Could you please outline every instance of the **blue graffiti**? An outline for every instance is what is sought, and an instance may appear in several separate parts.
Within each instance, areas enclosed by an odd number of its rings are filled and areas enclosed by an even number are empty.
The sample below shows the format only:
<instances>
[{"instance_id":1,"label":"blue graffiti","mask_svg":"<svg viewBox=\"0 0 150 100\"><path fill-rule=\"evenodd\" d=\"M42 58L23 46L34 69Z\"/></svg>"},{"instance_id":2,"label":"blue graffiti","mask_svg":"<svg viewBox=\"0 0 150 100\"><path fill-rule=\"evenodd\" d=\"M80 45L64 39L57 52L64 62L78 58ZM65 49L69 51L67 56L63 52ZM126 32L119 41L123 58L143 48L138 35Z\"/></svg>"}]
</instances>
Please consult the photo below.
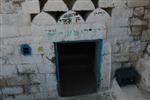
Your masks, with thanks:
<instances>
[{"instance_id":1,"label":"blue graffiti","mask_svg":"<svg viewBox=\"0 0 150 100\"><path fill-rule=\"evenodd\" d=\"M32 55L32 47L31 49L30 45L26 44L22 44L20 47L20 53L25 56L29 56Z\"/></svg>"}]
</instances>

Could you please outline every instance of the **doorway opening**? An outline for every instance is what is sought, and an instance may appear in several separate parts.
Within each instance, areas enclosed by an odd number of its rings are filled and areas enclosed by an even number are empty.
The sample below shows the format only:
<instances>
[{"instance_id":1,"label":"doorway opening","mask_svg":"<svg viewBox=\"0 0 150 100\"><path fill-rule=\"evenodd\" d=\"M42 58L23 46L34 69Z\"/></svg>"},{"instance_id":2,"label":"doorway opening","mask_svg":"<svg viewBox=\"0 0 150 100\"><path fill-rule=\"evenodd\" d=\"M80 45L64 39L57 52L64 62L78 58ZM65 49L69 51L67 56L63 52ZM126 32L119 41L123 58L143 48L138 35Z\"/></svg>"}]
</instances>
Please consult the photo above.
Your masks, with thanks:
<instances>
[{"instance_id":1,"label":"doorway opening","mask_svg":"<svg viewBox=\"0 0 150 100\"><path fill-rule=\"evenodd\" d=\"M69 96L73 96L87 94L93 93L97 91L98 87L100 84L100 70L101 56L102 40L90 40L86 41L76 41L60 42L54 43L55 47L56 60L56 64L57 72L56 70L57 75L58 85L58 91L60 96L64 97Z\"/></svg>"}]
</instances>

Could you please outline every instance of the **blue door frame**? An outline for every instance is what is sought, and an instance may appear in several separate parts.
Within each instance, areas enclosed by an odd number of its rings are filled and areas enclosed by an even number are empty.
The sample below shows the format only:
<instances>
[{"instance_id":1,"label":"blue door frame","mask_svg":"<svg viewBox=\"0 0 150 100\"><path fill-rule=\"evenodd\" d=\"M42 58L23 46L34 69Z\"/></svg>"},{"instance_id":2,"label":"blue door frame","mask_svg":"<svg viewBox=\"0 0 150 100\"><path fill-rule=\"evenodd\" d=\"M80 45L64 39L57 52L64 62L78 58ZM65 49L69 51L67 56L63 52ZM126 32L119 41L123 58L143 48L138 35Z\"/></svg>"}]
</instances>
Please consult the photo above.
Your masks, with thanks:
<instances>
[{"instance_id":1,"label":"blue door frame","mask_svg":"<svg viewBox=\"0 0 150 100\"><path fill-rule=\"evenodd\" d=\"M96 42L96 52L95 50L96 54L95 52L96 56L95 67L96 76L95 74L96 78L97 90L99 89L101 81L101 75L100 71L101 73L102 59L102 54L103 44L103 40L102 39L99 39L95 40L85 40L71 41L56 42L54 42L55 55L56 59L56 71L57 85L58 93L61 97L61 92L60 79L61 81L60 76L60 72L59 74L60 70L60 66L59 63L60 59L60 55L58 49L58 44L61 43L73 43L86 42L84 43L89 42Z\"/></svg>"},{"instance_id":2,"label":"blue door frame","mask_svg":"<svg viewBox=\"0 0 150 100\"><path fill-rule=\"evenodd\" d=\"M103 45L103 41L104 40L100 39L96 41L96 76L97 86L97 90L99 90L101 79L101 74L102 60L102 55Z\"/></svg>"}]
</instances>

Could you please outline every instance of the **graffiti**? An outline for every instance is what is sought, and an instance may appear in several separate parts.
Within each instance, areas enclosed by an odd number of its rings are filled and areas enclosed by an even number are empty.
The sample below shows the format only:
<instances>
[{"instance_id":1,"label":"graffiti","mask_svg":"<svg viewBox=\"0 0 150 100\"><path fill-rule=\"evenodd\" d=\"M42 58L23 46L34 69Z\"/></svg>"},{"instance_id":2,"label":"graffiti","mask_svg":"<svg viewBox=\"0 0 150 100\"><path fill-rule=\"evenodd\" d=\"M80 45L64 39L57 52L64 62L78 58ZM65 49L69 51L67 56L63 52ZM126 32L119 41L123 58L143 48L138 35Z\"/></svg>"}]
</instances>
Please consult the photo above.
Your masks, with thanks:
<instances>
[{"instance_id":1,"label":"graffiti","mask_svg":"<svg viewBox=\"0 0 150 100\"><path fill-rule=\"evenodd\" d=\"M54 63L56 63L56 59L57 58L53 57L51 59L47 56L46 55L46 59L51 62Z\"/></svg>"},{"instance_id":2,"label":"graffiti","mask_svg":"<svg viewBox=\"0 0 150 100\"><path fill-rule=\"evenodd\" d=\"M105 12L101 12L103 11L99 12L95 12L94 15L94 16L102 14L105 14Z\"/></svg>"},{"instance_id":3,"label":"graffiti","mask_svg":"<svg viewBox=\"0 0 150 100\"><path fill-rule=\"evenodd\" d=\"M50 29L52 30L47 30L50 32L56 32L56 29Z\"/></svg>"},{"instance_id":4,"label":"graffiti","mask_svg":"<svg viewBox=\"0 0 150 100\"><path fill-rule=\"evenodd\" d=\"M80 17L76 17L76 23L77 23L82 19Z\"/></svg>"},{"instance_id":5,"label":"graffiti","mask_svg":"<svg viewBox=\"0 0 150 100\"><path fill-rule=\"evenodd\" d=\"M48 32L48 36L52 36L56 34L56 32Z\"/></svg>"},{"instance_id":6,"label":"graffiti","mask_svg":"<svg viewBox=\"0 0 150 100\"><path fill-rule=\"evenodd\" d=\"M86 29L76 30L72 30L65 32L67 31L63 32L48 32L48 36L52 36L56 34L67 34L65 35L69 36L73 34L74 36L78 36L77 35L89 32L93 33L97 33L101 31L101 29L99 28L93 28L95 29L88 28L90 29Z\"/></svg>"},{"instance_id":7,"label":"graffiti","mask_svg":"<svg viewBox=\"0 0 150 100\"><path fill-rule=\"evenodd\" d=\"M26 44L22 44L21 46L20 44L20 53L25 56L29 56L32 55L32 47L31 49L30 45Z\"/></svg>"},{"instance_id":8,"label":"graffiti","mask_svg":"<svg viewBox=\"0 0 150 100\"><path fill-rule=\"evenodd\" d=\"M68 18L60 20L61 21L65 24L71 24L72 20L71 18Z\"/></svg>"},{"instance_id":9,"label":"graffiti","mask_svg":"<svg viewBox=\"0 0 150 100\"><path fill-rule=\"evenodd\" d=\"M52 30L48 30L48 34L49 36L53 36L56 32L56 29L50 29Z\"/></svg>"},{"instance_id":10,"label":"graffiti","mask_svg":"<svg viewBox=\"0 0 150 100\"><path fill-rule=\"evenodd\" d=\"M75 13L70 13L65 15L64 14L64 18L75 17L75 15L78 15Z\"/></svg>"},{"instance_id":11,"label":"graffiti","mask_svg":"<svg viewBox=\"0 0 150 100\"><path fill-rule=\"evenodd\" d=\"M37 51L39 52L37 53L44 53L44 48L42 47L38 47Z\"/></svg>"},{"instance_id":12,"label":"graffiti","mask_svg":"<svg viewBox=\"0 0 150 100\"><path fill-rule=\"evenodd\" d=\"M66 14L58 21L64 24L66 24L77 23L81 21L81 18L79 14L75 12L71 12Z\"/></svg>"}]
</instances>

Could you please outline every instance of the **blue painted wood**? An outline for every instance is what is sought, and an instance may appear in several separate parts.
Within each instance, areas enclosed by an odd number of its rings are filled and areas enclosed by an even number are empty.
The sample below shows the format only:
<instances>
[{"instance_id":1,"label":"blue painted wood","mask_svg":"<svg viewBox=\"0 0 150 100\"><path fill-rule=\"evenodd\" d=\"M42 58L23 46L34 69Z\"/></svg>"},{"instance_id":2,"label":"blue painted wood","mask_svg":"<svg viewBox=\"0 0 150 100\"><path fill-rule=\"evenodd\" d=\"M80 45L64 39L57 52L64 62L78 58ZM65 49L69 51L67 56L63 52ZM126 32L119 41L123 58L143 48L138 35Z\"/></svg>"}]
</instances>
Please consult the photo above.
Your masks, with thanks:
<instances>
[{"instance_id":1,"label":"blue painted wood","mask_svg":"<svg viewBox=\"0 0 150 100\"><path fill-rule=\"evenodd\" d=\"M59 43L54 43L55 54L56 60L56 72L57 84L58 94L61 95L61 91L60 86L61 88L60 83L60 74L59 71L60 73L60 68L59 61L60 57L58 51L59 53L58 49L58 45L57 44Z\"/></svg>"},{"instance_id":2,"label":"blue painted wood","mask_svg":"<svg viewBox=\"0 0 150 100\"><path fill-rule=\"evenodd\" d=\"M96 81L97 85L97 89L99 89L99 88L101 84L100 85L101 81L101 74L102 60L102 54L103 44L103 40L101 39L99 40L97 40L96 51L96 79L97 83Z\"/></svg>"}]
</instances>

